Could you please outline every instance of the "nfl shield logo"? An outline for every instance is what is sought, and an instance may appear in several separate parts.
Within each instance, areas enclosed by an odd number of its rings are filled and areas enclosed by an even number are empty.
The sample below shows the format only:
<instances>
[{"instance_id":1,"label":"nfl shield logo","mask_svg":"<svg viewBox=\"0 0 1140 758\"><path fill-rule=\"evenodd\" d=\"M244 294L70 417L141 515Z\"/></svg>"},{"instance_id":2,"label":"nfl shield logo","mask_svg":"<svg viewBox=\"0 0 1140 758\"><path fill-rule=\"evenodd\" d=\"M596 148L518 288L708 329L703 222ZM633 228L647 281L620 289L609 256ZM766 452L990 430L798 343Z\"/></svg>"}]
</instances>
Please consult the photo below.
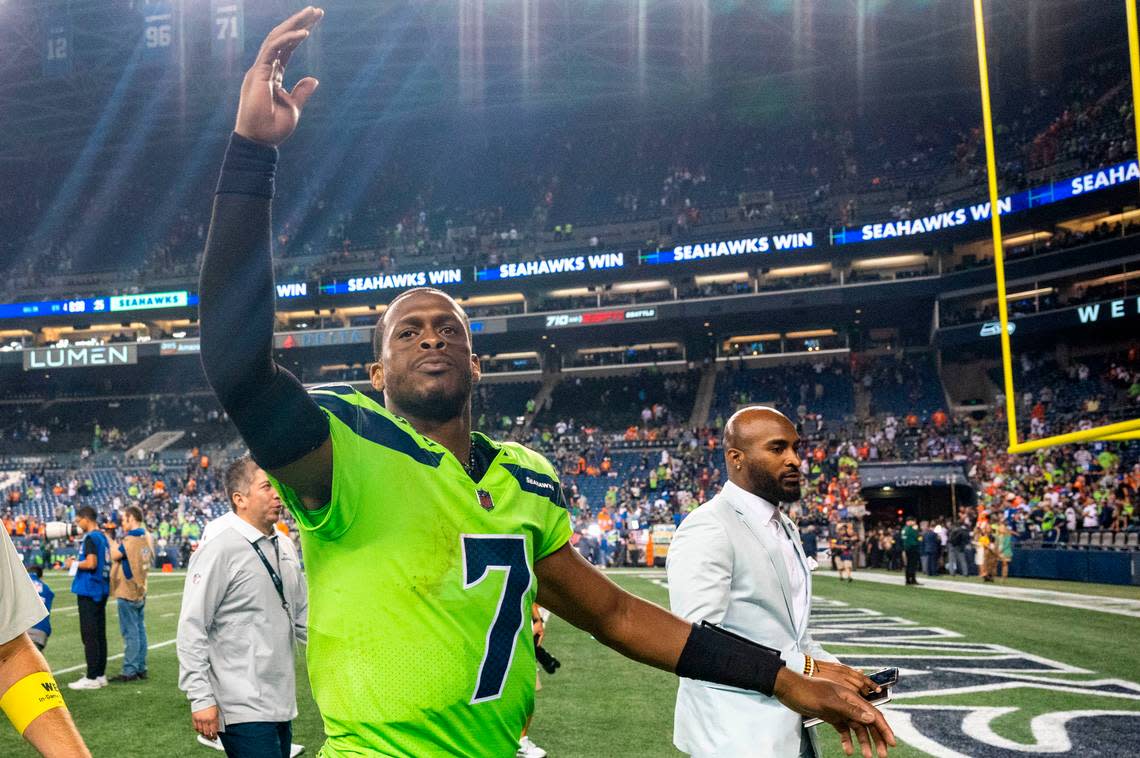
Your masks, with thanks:
<instances>
[{"instance_id":1,"label":"nfl shield logo","mask_svg":"<svg viewBox=\"0 0 1140 758\"><path fill-rule=\"evenodd\" d=\"M491 495L488 491L478 488L477 493L479 504L485 511L491 511L494 507L494 503Z\"/></svg>"}]
</instances>

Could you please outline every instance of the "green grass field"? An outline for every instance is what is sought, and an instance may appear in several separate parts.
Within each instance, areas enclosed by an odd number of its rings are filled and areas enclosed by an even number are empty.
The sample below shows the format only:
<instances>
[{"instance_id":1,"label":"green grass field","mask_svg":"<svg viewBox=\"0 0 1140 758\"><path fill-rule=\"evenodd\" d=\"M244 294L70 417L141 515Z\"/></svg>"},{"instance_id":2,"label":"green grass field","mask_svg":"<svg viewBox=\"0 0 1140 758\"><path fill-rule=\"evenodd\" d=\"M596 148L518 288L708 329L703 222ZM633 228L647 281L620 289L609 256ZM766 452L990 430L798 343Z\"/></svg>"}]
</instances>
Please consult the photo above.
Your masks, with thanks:
<instances>
[{"instance_id":1,"label":"green grass field","mask_svg":"<svg viewBox=\"0 0 1140 758\"><path fill-rule=\"evenodd\" d=\"M1140 682L1140 657L1122 653L1119 645L1140 639L1138 618L1016 601L869 583L842 584L826 576L815 580L816 611L813 623L833 627L816 637L839 656L880 656L874 666L901 652L921 654L928 643L868 640L880 623L901 616L903 629L935 629L958 634L946 644L1000 645L1088 670L1050 675L1053 681L1094 681L1107 675L1130 682ZM556 618L548 626L546 647L565 664L556 676L543 676L544 688L538 695L532 738L555 758L678 755L671 742L675 677L629 662ZM173 645L183 577L152 574L147 616L150 646L148 682L116 685L95 692L64 691L74 716L94 755L121 758L215 754L195 743L186 700L177 687L177 663ZM1097 692L1037 687L1030 685L911 698L897 703L1019 709L996 716L989 725L1001 739L1033 743L1029 717L1048 712L1091 708L1140 713L1140 690L1092 688ZM53 636L45 653L62 686L84 674L77 616L66 576L54 575L48 579L57 593ZM300 714L295 724L295 739L314 756L322 741L320 718L308 691L302 655L298 659ZM661 574L614 575L625 588L658 603L668 604ZM16 758L35 755L7 726L0 728L0 756ZM113 602L108 607L108 638L111 655L122 651ZM845 620L868 608L870 621L858 630L843 620L826 621L827 612ZM821 730L828 757L841 755L836 736ZM1122 738L1121 751L1095 754L1135 754L1135 737ZM1078 591L1085 587L1053 582L1040 584L1042 588ZM928 754L906 744L891 754L916 756ZM1136 597L1129 593L1089 587L1090 593ZM967 662L990 653L960 650ZM119 671L121 657L110 660L108 675ZM944 643L932 639L931 649Z\"/></svg>"}]
</instances>

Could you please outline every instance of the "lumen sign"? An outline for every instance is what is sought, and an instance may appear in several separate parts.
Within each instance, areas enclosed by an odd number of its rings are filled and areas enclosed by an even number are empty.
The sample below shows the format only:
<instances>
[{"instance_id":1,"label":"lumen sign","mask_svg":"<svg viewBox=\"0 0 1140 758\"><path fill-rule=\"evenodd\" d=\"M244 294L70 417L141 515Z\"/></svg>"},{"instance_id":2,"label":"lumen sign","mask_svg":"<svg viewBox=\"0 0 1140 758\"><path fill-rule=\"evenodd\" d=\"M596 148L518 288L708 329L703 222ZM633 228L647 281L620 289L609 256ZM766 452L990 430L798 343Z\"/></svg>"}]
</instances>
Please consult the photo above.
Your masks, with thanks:
<instances>
[{"instance_id":1,"label":"lumen sign","mask_svg":"<svg viewBox=\"0 0 1140 758\"><path fill-rule=\"evenodd\" d=\"M49 348L42 348L23 351L23 366L25 371L70 368L82 368L100 366L129 365L138 363L137 344Z\"/></svg>"}]
</instances>

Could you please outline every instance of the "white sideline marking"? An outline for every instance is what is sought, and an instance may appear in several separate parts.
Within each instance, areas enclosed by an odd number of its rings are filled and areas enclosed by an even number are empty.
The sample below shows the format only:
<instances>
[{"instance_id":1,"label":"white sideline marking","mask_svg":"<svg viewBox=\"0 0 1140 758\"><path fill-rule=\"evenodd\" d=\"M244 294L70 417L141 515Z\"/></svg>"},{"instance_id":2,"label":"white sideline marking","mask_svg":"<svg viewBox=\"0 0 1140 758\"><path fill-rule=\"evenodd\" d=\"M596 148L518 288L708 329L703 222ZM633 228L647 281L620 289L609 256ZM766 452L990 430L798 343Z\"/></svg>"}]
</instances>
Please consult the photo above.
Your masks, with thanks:
<instances>
[{"instance_id":1,"label":"white sideline marking","mask_svg":"<svg viewBox=\"0 0 1140 758\"><path fill-rule=\"evenodd\" d=\"M66 614L78 613L78 607L73 606L71 607L64 608L57 610L52 609L51 616L53 618ZM183 594L180 590L179 592L169 592L152 595L148 595L146 599L149 601L164 598L181 596Z\"/></svg>"},{"instance_id":2,"label":"white sideline marking","mask_svg":"<svg viewBox=\"0 0 1140 758\"><path fill-rule=\"evenodd\" d=\"M60 675L87 668L85 663L78 665L51 671L55 675ZM153 644L148 646L148 650L151 650L171 645L175 643L177 639L172 639ZM124 657L124 653L120 653L108 657L107 661L119 659Z\"/></svg>"},{"instance_id":3,"label":"white sideline marking","mask_svg":"<svg viewBox=\"0 0 1140 758\"><path fill-rule=\"evenodd\" d=\"M1021 601L1094 611L1140 618L1140 600L1087 595L1051 590L1011 587L988 583L970 583L924 578L916 591L930 590L954 592L962 594ZM899 582L900 576L888 576L865 572L857 574L857 581L902 586ZM818 576L837 576L834 571L815 571Z\"/></svg>"}]
</instances>

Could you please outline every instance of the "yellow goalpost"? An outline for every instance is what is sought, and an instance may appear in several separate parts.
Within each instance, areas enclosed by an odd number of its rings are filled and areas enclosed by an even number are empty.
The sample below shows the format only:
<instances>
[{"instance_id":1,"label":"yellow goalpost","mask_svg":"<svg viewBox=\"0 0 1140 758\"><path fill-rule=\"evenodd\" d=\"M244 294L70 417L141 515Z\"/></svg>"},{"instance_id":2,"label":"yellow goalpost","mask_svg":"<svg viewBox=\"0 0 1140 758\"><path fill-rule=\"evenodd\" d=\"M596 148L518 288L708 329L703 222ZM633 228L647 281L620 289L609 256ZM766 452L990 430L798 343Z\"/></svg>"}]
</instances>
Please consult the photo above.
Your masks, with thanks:
<instances>
[{"instance_id":1,"label":"yellow goalpost","mask_svg":"<svg viewBox=\"0 0 1140 758\"><path fill-rule=\"evenodd\" d=\"M989 196L1000 325L1000 338L1010 453L1027 453L1041 448L1066 444L1093 441L1140 439L1140 418L1028 441L1019 441L1016 415L1017 405L1014 390L1000 213L992 116L986 50L983 0L973 0L983 118ZM1137 0L1125 0L1128 32L1131 78L1138 151L1140 157L1140 77L1140 38L1137 27Z\"/></svg>"}]
</instances>

